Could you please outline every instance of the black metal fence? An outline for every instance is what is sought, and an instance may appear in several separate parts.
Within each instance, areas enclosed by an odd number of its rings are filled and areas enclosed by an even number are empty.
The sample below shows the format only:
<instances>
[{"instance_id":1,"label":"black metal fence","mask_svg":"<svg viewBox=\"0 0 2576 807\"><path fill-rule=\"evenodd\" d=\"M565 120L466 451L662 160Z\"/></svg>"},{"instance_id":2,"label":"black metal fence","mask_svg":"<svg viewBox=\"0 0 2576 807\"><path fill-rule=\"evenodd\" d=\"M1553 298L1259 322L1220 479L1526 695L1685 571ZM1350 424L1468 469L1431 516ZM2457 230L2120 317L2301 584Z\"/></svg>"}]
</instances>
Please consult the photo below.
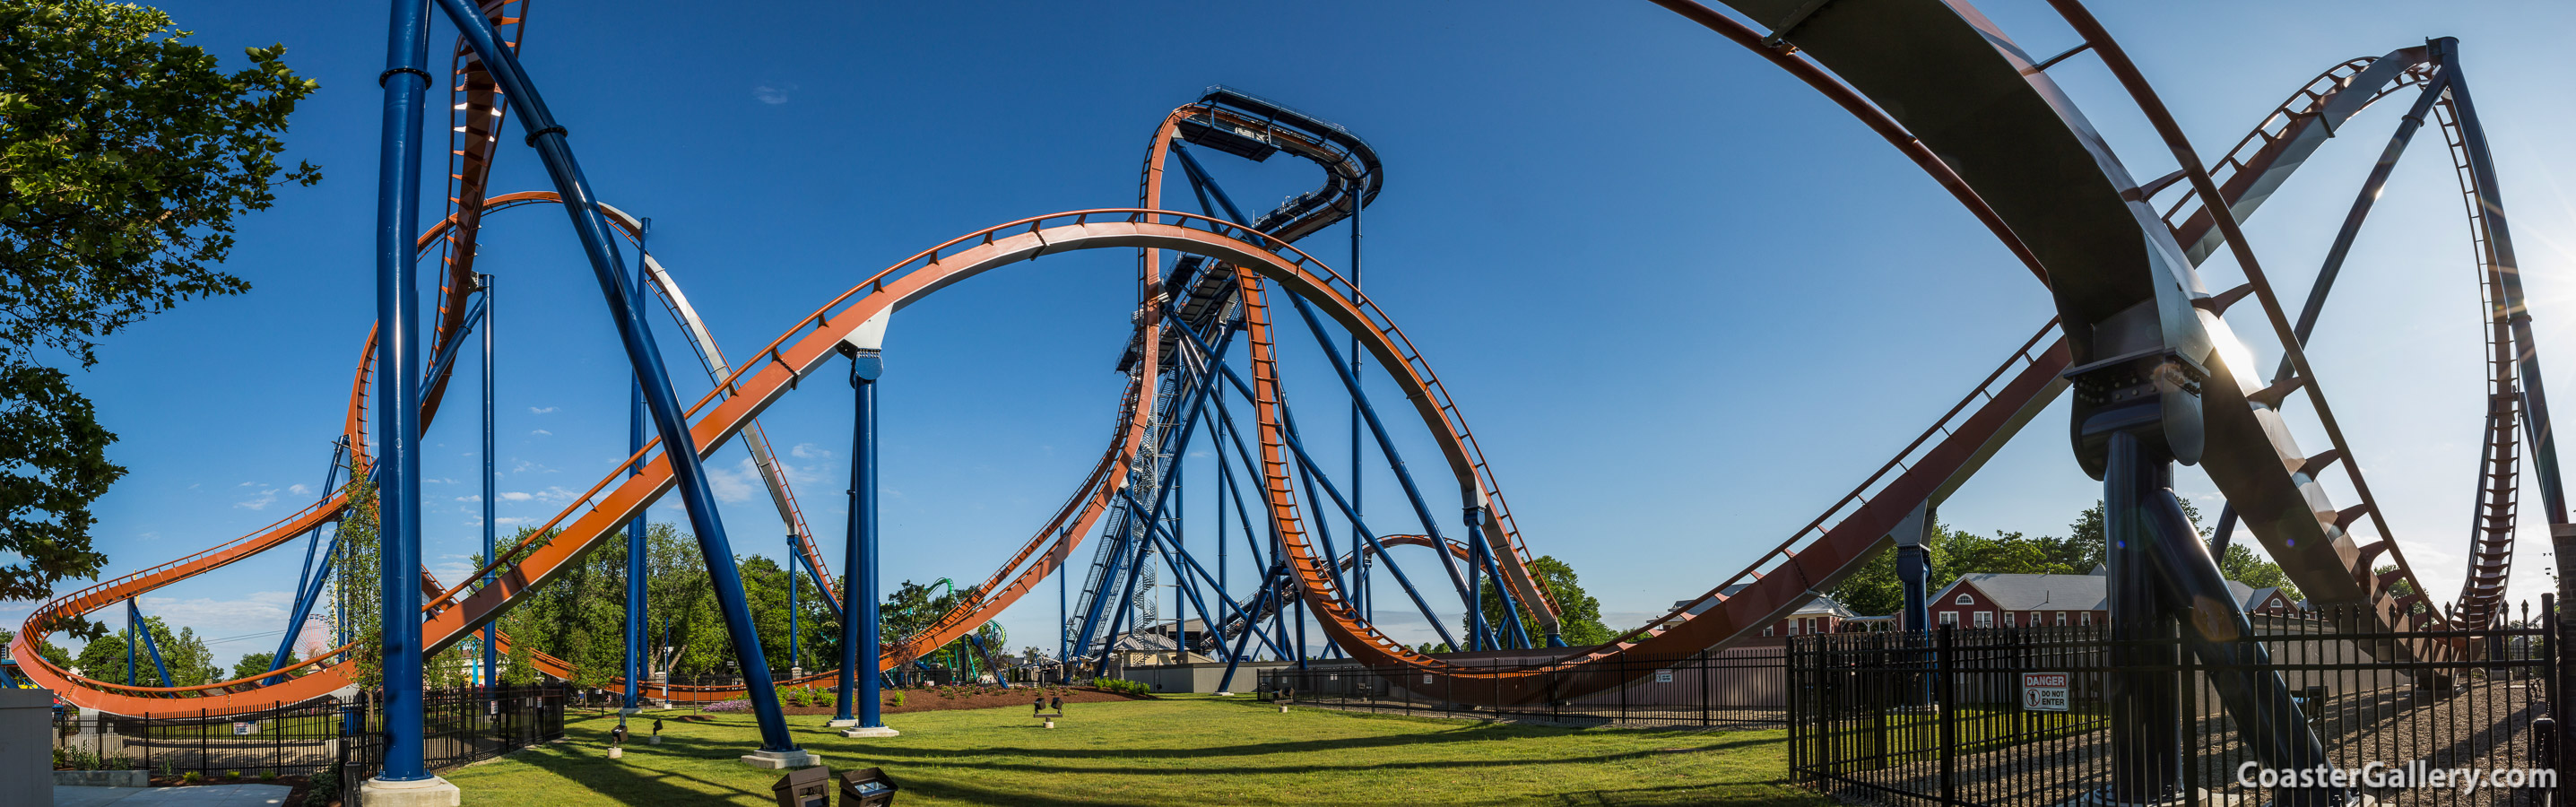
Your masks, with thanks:
<instances>
[{"instance_id":1,"label":"black metal fence","mask_svg":"<svg viewBox=\"0 0 2576 807\"><path fill-rule=\"evenodd\" d=\"M2254 634L2227 643L2262 646L2268 662L2241 666L2213 665L2196 656L2170 621L2151 639L2113 641L2105 626L1807 636L1789 643L1790 765L1794 780L1848 800L1894 805L1976 805L1980 807L2046 807L2085 798L2104 802L2115 766L2164 764L2115 757L2111 734L2116 711L2139 709L2133 694L2114 704L2109 679L2114 671L2171 682L2179 753L2169 753L2173 804L2244 805L2272 803L2283 791L2264 779L2244 728L2223 704L2216 681L2241 670L2280 678L2293 702L2254 707L2308 725L2325 750L2328 767L2366 778L2349 788L2384 805L2474 805L2538 803L2539 779L2490 772L2558 768L2534 724L2549 712L2555 669L2550 632L2526 615L2525 627L2403 634L2374 632L2338 613L2312 618L2261 618ZM2477 786L2454 780L2437 787L2406 772L2476 770Z\"/></svg>"},{"instance_id":2,"label":"black metal fence","mask_svg":"<svg viewBox=\"0 0 2576 807\"><path fill-rule=\"evenodd\" d=\"M565 711L573 690L559 685L434 690L424 694L424 756L431 771L449 769L564 737ZM384 750L383 717L379 702L371 698L346 708L343 719L352 729L346 757L341 762L339 784L349 798L345 802L354 805L357 788L381 769Z\"/></svg>"},{"instance_id":3,"label":"black metal fence","mask_svg":"<svg viewBox=\"0 0 2576 807\"><path fill-rule=\"evenodd\" d=\"M1260 670L1256 688L1262 701L1276 700L1284 691L1291 702L1303 705L1419 715L1545 719L1599 725L1780 728L1789 718L1785 650L1779 647L1758 647L1676 657L1653 657L1623 653L1574 668L1521 675L1479 673L1477 667L1499 671L1531 668L1536 658L1448 659L1466 670L1457 674L1425 673L1411 667L1366 665L1352 662L1313 662L1305 669Z\"/></svg>"},{"instance_id":4,"label":"black metal fence","mask_svg":"<svg viewBox=\"0 0 2576 807\"><path fill-rule=\"evenodd\" d=\"M314 776L334 766L340 756L342 707L335 701L279 706L255 713L222 715L201 710L153 713L138 718L90 712L56 722L55 754L57 767L95 770L146 770L152 777L175 780L192 773L203 779L257 781L278 776Z\"/></svg>"}]
</instances>

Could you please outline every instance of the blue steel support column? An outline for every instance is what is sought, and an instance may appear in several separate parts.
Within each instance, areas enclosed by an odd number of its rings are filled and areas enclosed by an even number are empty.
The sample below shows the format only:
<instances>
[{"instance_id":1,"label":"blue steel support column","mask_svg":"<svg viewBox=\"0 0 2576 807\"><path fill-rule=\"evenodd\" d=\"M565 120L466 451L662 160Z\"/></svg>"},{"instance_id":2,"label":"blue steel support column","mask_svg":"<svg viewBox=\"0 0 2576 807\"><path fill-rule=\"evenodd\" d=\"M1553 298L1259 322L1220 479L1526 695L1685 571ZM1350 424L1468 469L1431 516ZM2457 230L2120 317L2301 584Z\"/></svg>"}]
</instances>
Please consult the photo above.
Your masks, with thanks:
<instances>
[{"instance_id":1,"label":"blue steel support column","mask_svg":"<svg viewBox=\"0 0 2576 807\"><path fill-rule=\"evenodd\" d=\"M694 438L644 316L642 302L627 291L624 267L604 216L567 143L564 128L557 123L510 48L501 45L490 21L468 0L436 0L469 45L484 62L530 134L527 139L536 148L578 236L613 319L631 368L645 379L644 392L674 480L710 573L710 582L735 650L762 739L760 762L785 764L810 761L789 733L743 589L741 578ZM399 587L417 592L417 584ZM410 568L417 574L417 557Z\"/></svg>"},{"instance_id":2,"label":"blue steel support column","mask_svg":"<svg viewBox=\"0 0 2576 807\"><path fill-rule=\"evenodd\" d=\"M134 635L139 635L146 651L154 665L162 687L169 687L177 685L168 670L163 656L157 648L157 642L151 634L149 623L142 620L134 601L129 598L128 603L130 629ZM131 639L129 645L129 686L133 675L133 653Z\"/></svg>"},{"instance_id":3,"label":"blue steel support column","mask_svg":"<svg viewBox=\"0 0 2576 807\"><path fill-rule=\"evenodd\" d=\"M853 349L851 383L855 392L851 482L845 568L838 711L834 724L882 729L880 685L882 660L879 629L880 583L877 562L878 485L875 382L883 372L882 356L878 351Z\"/></svg>"},{"instance_id":4,"label":"blue steel support column","mask_svg":"<svg viewBox=\"0 0 2576 807\"><path fill-rule=\"evenodd\" d=\"M1302 297L1292 294L1287 297L1304 320L1321 349L1363 414L1364 419L1432 544L1436 548L1444 546L1442 536L1417 484L1366 394L1339 352L1326 338L1319 317ZM1490 646L1490 636L1482 628L1481 603L1468 575L1462 574L1454 558L1446 550L1436 549L1436 554L1458 590L1474 624L1478 626L1469 642ZM1291 432L1287 437L1293 445L1296 438Z\"/></svg>"},{"instance_id":5,"label":"blue steel support column","mask_svg":"<svg viewBox=\"0 0 2576 807\"><path fill-rule=\"evenodd\" d=\"M2181 716L2174 674L2146 669L2171 669L2179 663L2175 647L2161 635L2169 611L2155 584L2138 488L2143 484L2131 477L2153 473L2137 436L2121 430L2110 435L2108 468L2104 477L2104 535L2109 586L2110 636L2115 642L2109 657L2113 669L2106 676L2106 693L2112 724L2111 801L2151 805L2176 796L2180 786Z\"/></svg>"},{"instance_id":6,"label":"blue steel support column","mask_svg":"<svg viewBox=\"0 0 2576 807\"><path fill-rule=\"evenodd\" d=\"M790 531L787 535L787 549L790 560L782 565L788 588L790 659L791 671L801 669L797 631L798 583L794 558L799 553L795 534Z\"/></svg>"},{"instance_id":7,"label":"blue steel support column","mask_svg":"<svg viewBox=\"0 0 2576 807\"><path fill-rule=\"evenodd\" d=\"M1468 649L1480 651L1493 649L1489 625L1482 606L1483 571L1488 550L1480 538L1480 525L1470 527L1467 537L1469 542L1469 559L1466 572L1468 591ZM1446 548L1435 544L1434 551L1447 556Z\"/></svg>"},{"instance_id":8,"label":"blue steel support column","mask_svg":"<svg viewBox=\"0 0 2576 807\"><path fill-rule=\"evenodd\" d=\"M497 532L496 509L497 486L495 454L496 448L493 315L493 275L479 274L477 279L483 303L482 311L482 445L483 475L482 479L483 565L491 565L497 553ZM496 629L489 624L483 629L480 643L483 651L480 672L481 683L488 689L497 684L497 648L495 644ZM487 573L481 583L488 586L495 580L495 574Z\"/></svg>"},{"instance_id":9,"label":"blue steel support column","mask_svg":"<svg viewBox=\"0 0 2576 807\"><path fill-rule=\"evenodd\" d=\"M383 125L375 244L377 327L375 364L380 538L382 713L386 739L378 782L407 783L435 779L426 769L423 742L423 665L419 573L421 504L419 440L420 360L416 342L418 299L415 246L417 238L425 90L429 84L426 6L417 0L397 0L392 4L386 71L379 76L383 92ZM450 14L485 21L478 9L451 9Z\"/></svg>"},{"instance_id":10,"label":"blue steel support column","mask_svg":"<svg viewBox=\"0 0 2576 807\"><path fill-rule=\"evenodd\" d=\"M647 519L642 510L627 525L626 587L624 676L626 684L620 715L620 726L625 725L626 717L639 711L647 640L648 602L646 585ZM645 430L647 415L641 374L635 374L631 386L630 427L630 455L643 450L646 441ZM652 219L640 218L637 239L638 263L632 276L632 301L639 302L645 299L648 272L646 268ZM642 465L629 467L629 478L640 474Z\"/></svg>"},{"instance_id":11,"label":"blue steel support column","mask_svg":"<svg viewBox=\"0 0 2576 807\"><path fill-rule=\"evenodd\" d=\"M1350 522L1353 535L1357 535L1364 515L1363 498L1363 414L1361 405L1355 400L1350 408L1351 512ZM1354 294L1361 294L1362 218L1364 186L1354 177L1351 194L1350 281ZM1369 568L1373 557L1359 552L1354 553L1358 555L1352 589L1349 593L1354 610L1366 615L1372 613L1368 596ZM1348 350L1354 382L1363 378L1364 356L1359 337L1353 333Z\"/></svg>"},{"instance_id":12,"label":"blue steel support column","mask_svg":"<svg viewBox=\"0 0 2576 807\"><path fill-rule=\"evenodd\" d=\"M297 596L278 648L272 655L272 671L288 663L293 644L308 619L321 589L321 578L326 575L330 564L326 553L322 551L324 526L316 526L308 538L308 553L298 577ZM334 440L335 449L319 496L326 502L338 488L336 482L346 445L346 437ZM282 681L283 677L263 679L261 686L272 685ZM317 559L323 571L320 575L315 572Z\"/></svg>"},{"instance_id":13,"label":"blue steel support column","mask_svg":"<svg viewBox=\"0 0 2576 807\"><path fill-rule=\"evenodd\" d=\"M1918 633L1930 631L1927 596L1929 578L1932 571L1928 550L1928 543L1937 524L1937 509L1926 503L1897 528L1897 574L1902 590L1901 629Z\"/></svg>"}]
</instances>

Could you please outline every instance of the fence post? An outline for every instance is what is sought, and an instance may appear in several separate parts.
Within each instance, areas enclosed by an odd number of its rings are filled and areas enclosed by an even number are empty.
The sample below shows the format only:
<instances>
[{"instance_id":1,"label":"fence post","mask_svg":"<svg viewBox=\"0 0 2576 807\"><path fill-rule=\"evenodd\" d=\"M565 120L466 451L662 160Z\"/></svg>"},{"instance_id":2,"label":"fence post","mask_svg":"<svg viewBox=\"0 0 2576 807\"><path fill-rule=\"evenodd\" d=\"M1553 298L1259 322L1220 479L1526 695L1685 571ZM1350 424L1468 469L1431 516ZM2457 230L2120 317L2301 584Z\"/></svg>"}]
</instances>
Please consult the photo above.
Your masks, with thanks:
<instances>
[{"instance_id":1,"label":"fence post","mask_svg":"<svg viewBox=\"0 0 2576 807\"><path fill-rule=\"evenodd\" d=\"M1701 723L1704 728L1710 725L1710 702L1712 698L1712 682L1714 657L1711 651L1703 650L1697 657L1700 663L1701 681L1700 715Z\"/></svg>"},{"instance_id":2,"label":"fence post","mask_svg":"<svg viewBox=\"0 0 2576 807\"><path fill-rule=\"evenodd\" d=\"M2544 760L2549 768L2563 776L2569 772L2564 764L2571 739L2576 741L2576 727L2569 726L2570 711L2564 697L2567 689L2560 677L2566 669L2561 654L2564 628L2558 615L2554 592L2545 592L2541 595L2542 605L2541 632L2544 690L2550 704L2558 736L2550 738L2549 759ZM2571 787L2562 779L2557 784L2552 803L2563 803Z\"/></svg>"},{"instance_id":3,"label":"fence post","mask_svg":"<svg viewBox=\"0 0 2576 807\"><path fill-rule=\"evenodd\" d=\"M1619 704L1619 724L1626 724L1629 719L1629 678L1627 674L1629 665L1629 656L1627 651L1623 650L1616 653L1617 669L1614 680L1618 683L1620 697Z\"/></svg>"},{"instance_id":4,"label":"fence post","mask_svg":"<svg viewBox=\"0 0 2576 807\"><path fill-rule=\"evenodd\" d=\"M1784 705L1790 742L1789 747L1790 768L1793 778L1812 781L1812 777L1799 777L1805 770L1805 746L1808 736L1812 735L1812 729L1802 733L1801 722L1798 718L1800 702L1800 670L1794 639L1784 645L1783 654Z\"/></svg>"},{"instance_id":5,"label":"fence post","mask_svg":"<svg viewBox=\"0 0 2576 807\"><path fill-rule=\"evenodd\" d=\"M1955 629L1943 628L1938 634L1933 674L1934 680L1933 707L1937 722L1938 744L1938 783L1942 800L1946 803L1956 804L1955 775L1956 718L1950 669L1954 659L1952 653Z\"/></svg>"},{"instance_id":6,"label":"fence post","mask_svg":"<svg viewBox=\"0 0 2576 807\"><path fill-rule=\"evenodd\" d=\"M210 743L206 723L207 711L201 707L199 720L196 727L200 743L199 767L202 778L211 778L211 771L207 766L208 759L210 752Z\"/></svg>"},{"instance_id":7,"label":"fence post","mask_svg":"<svg viewBox=\"0 0 2576 807\"><path fill-rule=\"evenodd\" d=\"M2181 753L2184 782L2183 795L2189 805L2199 807L2202 801L2199 759L2202 746L2200 735L2202 712L2199 696L2203 685L2197 653L2182 645L2182 630L2186 629L2177 620L2175 634L2177 654L2182 660L2179 688L2183 690L2183 749ZM2253 642L2260 648L2259 636L2243 636L2240 640Z\"/></svg>"}]
</instances>

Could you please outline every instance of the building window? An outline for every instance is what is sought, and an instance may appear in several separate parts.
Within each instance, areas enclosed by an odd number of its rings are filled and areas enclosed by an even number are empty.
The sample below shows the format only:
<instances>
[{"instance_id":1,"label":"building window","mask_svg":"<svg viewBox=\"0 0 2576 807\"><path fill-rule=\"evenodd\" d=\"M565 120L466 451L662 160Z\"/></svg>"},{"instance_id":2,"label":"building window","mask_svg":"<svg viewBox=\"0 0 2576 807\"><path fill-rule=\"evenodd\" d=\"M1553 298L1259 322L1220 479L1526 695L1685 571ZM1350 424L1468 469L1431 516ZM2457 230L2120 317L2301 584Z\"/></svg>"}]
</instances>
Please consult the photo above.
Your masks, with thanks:
<instances>
[{"instance_id":1,"label":"building window","mask_svg":"<svg viewBox=\"0 0 2576 807\"><path fill-rule=\"evenodd\" d=\"M2030 613L2029 624L2034 627L2037 627L2045 624L2043 620L2044 613L2035 611Z\"/></svg>"},{"instance_id":2,"label":"building window","mask_svg":"<svg viewBox=\"0 0 2576 807\"><path fill-rule=\"evenodd\" d=\"M2068 613L2064 611L2057 611L2055 617L2055 625L2060 626L2066 626L2068 623Z\"/></svg>"},{"instance_id":3,"label":"building window","mask_svg":"<svg viewBox=\"0 0 2576 807\"><path fill-rule=\"evenodd\" d=\"M1775 628L1767 626L1763 630L1762 635L1766 637L1775 636Z\"/></svg>"},{"instance_id":4,"label":"building window","mask_svg":"<svg viewBox=\"0 0 2576 807\"><path fill-rule=\"evenodd\" d=\"M1955 604L1962 605L1970 605L1974 603L1973 597L1967 593L1962 593L1955 598Z\"/></svg>"},{"instance_id":5,"label":"building window","mask_svg":"<svg viewBox=\"0 0 2576 807\"><path fill-rule=\"evenodd\" d=\"M2003 618L2003 626L2007 628L2016 627L2016 621L2013 612L2004 612L2002 616Z\"/></svg>"},{"instance_id":6,"label":"building window","mask_svg":"<svg viewBox=\"0 0 2576 807\"><path fill-rule=\"evenodd\" d=\"M2093 624L2092 611L2087 611L2080 614L2080 625L2089 627Z\"/></svg>"},{"instance_id":7,"label":"building window","mask_svg":"<svg viewBox=\"0 0 2576 807\"><path fill-rule=\"evenodd\" d=\"M1989 628L1993 627L1993 622L1994 612L1988 611L1980 611L1975 613L1973 620L1976 628Z\"/></svg>"},{"instance_id":8,"label":"building window","mask_svg":"<svg viewBox=\"0 0 2576 807\"><path fill-rule=\"evenodd\" d=\"M1957 626L1958 622L1958 613L1955 611L1943 611L1938 613L1938 620L1941 625L1953 627Z\"/></svg>"},{"instance_id":9,"label":"building window","mask_svg":"<svg viewBox=\"0 0 2576 807\"><path fill-rule=\"evenodd\" d=\"M1787 627L1787 635L1791 636L1795 636L1799 633L1797 620L1791 620L1786 623Z\"/></svg>"}]
</instances>

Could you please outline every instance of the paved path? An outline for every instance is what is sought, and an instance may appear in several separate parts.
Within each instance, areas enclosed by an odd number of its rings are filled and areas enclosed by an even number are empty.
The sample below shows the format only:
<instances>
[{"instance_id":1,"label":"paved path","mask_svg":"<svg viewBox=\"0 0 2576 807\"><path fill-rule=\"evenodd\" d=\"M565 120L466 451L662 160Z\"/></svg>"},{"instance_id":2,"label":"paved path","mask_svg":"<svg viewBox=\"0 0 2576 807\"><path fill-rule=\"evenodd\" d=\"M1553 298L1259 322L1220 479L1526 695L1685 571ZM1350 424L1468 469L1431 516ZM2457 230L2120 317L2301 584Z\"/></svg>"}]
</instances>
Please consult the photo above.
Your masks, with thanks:
<instances>
[{"instance_id":1,"label":"paved path","mask_svg":"<svg viewBox=\"0 0 2576 807\"><path fill-rule=\"evenodd\" d=\"M237 784L176 787L120 788L68 786L56 785L53 789L55 807L209 807L277 807L284 804L293 789L283 785Z\"/></svg>"}]
</instances>

